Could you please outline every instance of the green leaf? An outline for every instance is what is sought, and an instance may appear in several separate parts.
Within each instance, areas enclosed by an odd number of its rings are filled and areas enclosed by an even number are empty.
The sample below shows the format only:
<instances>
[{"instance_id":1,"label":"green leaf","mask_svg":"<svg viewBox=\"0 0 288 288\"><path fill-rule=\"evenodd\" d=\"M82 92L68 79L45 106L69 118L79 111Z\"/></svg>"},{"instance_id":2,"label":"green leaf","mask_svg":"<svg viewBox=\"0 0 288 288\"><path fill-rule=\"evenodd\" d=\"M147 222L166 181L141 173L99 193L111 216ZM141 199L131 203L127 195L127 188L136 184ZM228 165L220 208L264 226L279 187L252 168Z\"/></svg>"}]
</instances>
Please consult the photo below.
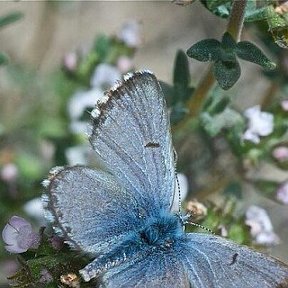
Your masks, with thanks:
<instances>
[{"instance_id":1,"label":"green leaf","mask_svg":"<svg viewBox=\"0 0 288 288\"><path fill-rule=\"evenodd\" d=\"M174 87L162 81L159 81L159 83L161 87L163 93L167 102L168 107L169 107L173 104L174 92Z\"/></svg>"},{"instance_id":2,"label":"green leaf","mask_svg":"<svg viewBox=\"0 0 288 288\"><path fill-rule=\"evenodd\" d=\"M202 62L213 61L219 60L221 53L221 44L218 40L214 39L204 39L191 46L187 51L187 55L190 57Z\"/></svg>"},{"instance_id":3,"label":"green leaf","mask_svg":"<svg viewBox=\"0 0 288 288\"><path fill-rule=\"evenodd\" d=\"M263 20L268 18L269 14L269 10L272 8L274 11L274 8L270 6L266 7L256 8L256 6L254 1L247 1L247 4L245 14L245 22L251 22ZM253 6L254 4L255 6Z\"/></svg>"},{"instance_id":4,"label":"green leaf","mask_svg":"<svg viewBox=\"0 0 288 288\"><path fill-rule=\"evenodd\" d=\"M231 88L237 81L239 78L241 74L241 69L239 64L238 61L232 62L230 62L216 61L213 67L214 73L214 75L218 83L222 89L227 90Z\"/></svg>"},{"instance_id":5,"label":"green leaf","mask_svg":"<svg viewBox=\"0 0 288 288\"><path fill-rule=\"evenodd\" d=\"M101 36L98 36L95 42L94 47L94 52L96 52L100 62L104 61L109 53L111 48L111 40L108 36L104 35L99 35Z\"/></svg>"},{"instance_id":6,"label":"green leaf","mask_svg":"<svg viewBox=\"0 0 288 288\"><path fill-rule=\"evenodd\" d=\"M279 183L275 181L265 180L260 180L262 179L255 181L254 184L257 189L260 192L265 196L271 199L275 200L275 194L278 187L279 187Z\"/></svg>"},{"instance_id":7,"label":"green leaf","mask_svg":"<svg viewBox=\"0 0 288 288\"><path fill-rule=\"evenodd\" d=\"M214 10L218 8L218 7L228 3L231 0L210 0L206 2L207 4L208 9L210 10Z\"/></svg>"},{"instance_id":8,"label":"green leaf","mask_svg":"<svg viewBox=\"0 0 288 288\"><path fill-rule=\"evenodd\" d=\"M235 49L236 43L234 39L233 38L230 33L226 32L225 32L222 38L222 43L225 48L229 48L234 50Z\"/></svg>"},{"instance_id":9,"label":"green leaf","mask_svg":"<svg viewBox=\"0 0 288 288\"><path fill-rule=\"evenodd\" d=\"M174 67L173 80L174 86L179 85L185 88L189 86L191 79L189 68L188 61L186 54L182 50L178 50L176 57Z\"/></svg>"},{"instance_id":10,"label":"green leaf","mask_svg":"<svg viewBox=\"0 0 288 288\"><path fill-rule=\"evenodd\" d=\"M35 180L41 178L42 175L43 177L43 171L44 169L43 164L37 156L32 154L29 154L23 151L23 152L18 154L16 162L17 167L18 166L20 173L23 177L23 178Z\"/></svg>"},{"instance_id":11,"label":"green leaf","mask_svg":"<svg viewBox=\"0 0 288 288\"><path fill-rule=\"evenodd\" d=\"M0 52L0 65L4 65L8 64L9 60L8 56L2 52Z\"/></svg>"},{"instance_id":12,"label":"green leaf","mask_svg":"<svg viewBox=\"0 0 288 288\"><path fill-rule=\"evenodd\" d=\"M243 221L238 221L238 223L233 223L230 227L228 231L228 238L240 244L244 244L247 240L249 238L249 234L248 231L249 231L248 227L244 225Z\"/></svg>"},{"instance_id":13,"label":"green leaf","mask_svg":"<svg viewBox=\"0 0 288 288\"><path fill-rule=\"evenodd\" d=\"M265 69L268 70L272 70L276 68L276 64L274 63L270 60L266 56L257 46L250 42L246 41L242 41L237 43L236 50L235 50L238 57L244 60L257 64L261 66Z\"/></svg>"},{"instance_id":14,"label":"green leaf","mask_svg":"<svg viewBox=\"0 0 288 288\"><path fill-rule=\"evenodd\" d=\"M242 199L243 197L242 192L242 188L241 183L237 182L230 182L224 190L223 193L226 197L233 197L237 199Z\"/></svg>"},{"instance_id":15,"label":"green leaf","mask_svg":"<svg viewBox=\"0 0 288 288\"><path fill-rule=\"evenodd\" d=\"M4 16L0 17L0 28L1 28L9 24L13 23L17 21L23 17L23 13L19 12L13 12L9 14Z\"/></svg>"},{"instance_id":16,"label":"green leaf","mask_svg":"<svg viewBox=\"0 0 288 288\"><path fill-rule=\"evenodd\" d=\"M204 6L214 14L223 18L227 18L229 15L231 8L231 0L200 0Z\"/></svg>"},{"instance_id":17,"label":"green leaf","mask_svg":"<svg viewBox=\"0 0 288 288\"><path fill-rule=\"evenodd\" d=\"M189 112L189 110L185 105L183 102L179 102L175 105L173 106L170 115L170 120L172 125L176 124L177 123L183 119Z\"/></svg>"},{"instance_id":18,"label":"green leaf","mask_svg":"<svg viewBox=\"0 0 288 288\"><path fill-rule=\"evenodd\" d=\"M209 111L211 115L215 115L223 112L226 108L230 102L230 98L228 97L224 97L218 101L218 102L214 104L216 105L213 105L212 109Z\"/></svg>"},{"instance_id":19,"label":"green leaf","mask_svg":"<svg viewBox=\"0 0 288 288\"><path fill-rule=\"evenodd\" d=\"M240 122L241 123L242 119L240 114L236 111L228 107L221 113L220 113L213 115L209 114L211 113L205 112L201 113L200 122L201 120L201 125L210 136L213 137L220 133L223 129L228 129L229 132L233 127L238 126Z\"/></svg>"}]
</instances>

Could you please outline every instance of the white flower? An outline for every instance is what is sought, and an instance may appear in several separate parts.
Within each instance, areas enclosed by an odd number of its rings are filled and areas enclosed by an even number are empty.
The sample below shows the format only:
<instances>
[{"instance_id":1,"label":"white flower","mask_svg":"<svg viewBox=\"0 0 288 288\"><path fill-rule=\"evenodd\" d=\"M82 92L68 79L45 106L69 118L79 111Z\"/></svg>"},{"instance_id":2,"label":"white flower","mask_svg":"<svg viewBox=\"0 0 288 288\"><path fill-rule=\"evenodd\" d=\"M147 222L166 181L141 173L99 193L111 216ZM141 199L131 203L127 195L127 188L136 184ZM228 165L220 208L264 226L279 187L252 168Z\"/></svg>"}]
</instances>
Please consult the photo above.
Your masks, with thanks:
<instances>
[{"instance_id":1,"label":"white flower","mask_svg":"<svg viewBox=\"0 0 288 288\"><path fill-rule=\"evenodd\" d=\"M54 157L56 148L53 142L48 140L42 139L40 143L40 151L43 158L47 161L51 161L53 158Z\"/></svg>"},{"instance_id":2,"label":"white flower","mask_svg":"<svg viewBox=\"0 0 288 288\"><path fill-rule=\"evenodd\" d=\"M89 147L84 145L81 145L72 147L66 149L65 154L68 164L72 166L72 165L76 165L78 164L83 165L87 165L88 163L88 161Z\"/></svg>"},{"instance_id":3,"label":"white flower","mask_svg":"<svg viewBox=\"0 0 288 288\"><path fill-rule=\"evenodd\" d=\"M175 189L173 201L171 211L176 212L178 212L179 208L179 188L180 190L180 194L181 202L186 198L188 191L188 182L187 178L184 174L180 173L177 174L177 175L180 187L178 188L177 181L175 184Z\"/></svg>"},{"instance_id":4,"label":"white flower","mask_svg":"<svg viewBox=\"0 0 288 288\"><path fill-rule=\"evenodd\" d=\"M253 205L248 208L246 212L246 219L245 221L246 225L250 226L250 231L251 235L254 239L255 243L262 245L267 245L267 246L279 244L280 240L277 234L274 233L272 224L270 219L265 209L262 208L258 206Z\"/></svg>"},{"instance_id":5,"label":"white flower","mask_svg":"<svg viewBox=\"0 0 288 288\"><path fill-rule=\"evenodd\" d=\"M272 153L273 157L280 162L283 162L288 161L288 147L284 146L279 146L275 148Z\"/></svg>"},{"instance_id":6,"label":"white flower","mask_svg":"<svg viewBox=\"0 0 288 288\"><path fill-rule=\"evenodd\" d=\"M84 111L88 108L94 107L96 103L103 95L103 91L100 89L95 88L87 91L79 91L74 94L71 98L68 104L68 111L71 118L72 119L78 119L82 116Z\"/></svg>"},{"instance_id":7,"label":"white flower","mask_svg":"<svg viewBox=\"0 0 288 288\"><path fill-rule=\"evenodd\" d=\"M117 67L121 73L126 73L131 70L132 70L133 66L133 62L132 62L131 58L130 58L126 56L120 56L117 60Z\"/></svg>"},{"instance_id":8,"label":"white flower","mask_svg":"<svg viewBox=\"0 0 288 288\"><path fill-rule=\"evenodd\" d=\"M132 47L137 47L142 44L141 30L140 32L141 28L139 21L135 20L132 20L124 24L121 30L118 34L118 38L124 42L127 46Z\"/></svg>"},{"instance_id":9,"label":"white flower","mask_svg":"<svg viewBox=\"0 0 288 288\"><path fill-rule=\"evenodd\" d=\"M74 52L70 52L64 55L63 64L65 68L69 71L75 71L77 67L78 61L78 57L76 53Z\"/></svg>"},{"instance_id":10,"label":"white flower","mask_svg":"<svg viewBox=\"0 0 288 288\"><path fill-rule=\"evenodd\" d=\"M43 222L44 218L44 211L41 198L39 197L37 198L35 198L29 201L24 204L23 209L27 214L28 215L37 219L40 223Z\"/></svg>"},{"instance_id":11,"label":"white flower","mask_svg":"<svg viewBox=\"0 0 288 288\"><path fill-rule=\"evenodd\" d=\"M276 193L276 199L280 202L286 205L288 205L288 181L287 181L283 183L282 183L278 189Z\"/></svg>"},{"instance_id":12,"label":"white flower","mask_svg":"<svg viewBox=\"0 0 288 288\"><path fill-rule=\"evenodd\" d=\"M121 78L121 74L119 70L114 66L110 65L111 64L102 63L97 66L91 78L91 86L98 88L104 89L104 90L109 88L115 84L115 82Z\"/></svg>"},{"instance_id":13,"label":"white flower","mask_svg":"<svg viewBox=\"0 0 288 288\"><path fill-rule=\"evenodd\" d=\"M247 140L257 144L260 142L260 136L267 136L273 132L274 123L273 122L274 118L272 114L265 112L261 112L259 104L255 106L247 109L244 113L245 117L249 118L248 119L248 128L244 134L243 137L244 140Z\"/></svg>"},{"instance_id":14,"label":"white flower","mask_svg":"<svg viewBox=\"0 0 288 288\"><path fill-rule=\"evenodd\" d=\"M70 131L75 134L77 134L90 135L89 131L91 130L88 124L88 122L84 121L79 121L75 120L77 121L72 121L69 127L70 127Z\"/></svg>"},{"instance_id":15,"label":"white flower","mask_svg":"<svg viewBox=\"0 0 288 288\"><path fill-rule=\"evenodd\" d=\"M284 111L288 111L288 100L284 100L281 102L281 106Z\"/></svg>"},{"instance_id":16,"label":"white flower","mask_svg":"<svg viewBox=\"0 0 288 288\"><path fill-rule=\"evenodd\" d=\"M7 182L11 182L15 181L18 175L18 169L16 165L12 163L8 163L3 166L0 173L0 176L2 180Z\"/></svg>"}]
</instances>

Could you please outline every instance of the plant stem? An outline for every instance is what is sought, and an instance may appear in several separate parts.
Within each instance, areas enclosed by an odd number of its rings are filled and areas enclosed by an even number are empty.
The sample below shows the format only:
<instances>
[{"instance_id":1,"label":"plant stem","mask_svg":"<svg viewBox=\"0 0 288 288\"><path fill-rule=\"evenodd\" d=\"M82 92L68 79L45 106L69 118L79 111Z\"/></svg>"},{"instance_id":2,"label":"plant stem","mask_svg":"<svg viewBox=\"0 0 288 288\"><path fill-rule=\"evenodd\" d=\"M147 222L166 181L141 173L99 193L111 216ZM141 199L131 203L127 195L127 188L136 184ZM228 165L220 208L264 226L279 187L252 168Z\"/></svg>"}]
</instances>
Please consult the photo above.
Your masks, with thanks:
<instances>
[{"instance_id":1,"label":"plant stem","mask_svg":"<svg viewBox=\"0 0 288 288\"><path fill-rule=\"evenodd\" d=\"M191 117L196 117L199 113L203 104L203 103L207 96L209 92L215 84L215 79L213 73L213 65L210 66L207 72L200 81L198 85L194 91L190 101L188 102L189 113L186 118L177 125L175 126L176 130L181 127L185 126ZM230 33L237 43L240 39L241 33L243 27L245 8L247 0L233 0L232 8L226 31Z\"/></svg>"},{"instance_id":2,"label":"plant stem","mask_svg":"<svg viewBox=\"0 0 288 288\"><path fill-rule=\"evenodd\" d=\"M247 0L234 0L229 20L226 31L234 38L237 43L240 39L243 26L245 11Z\"/></svg>"},{"instance_id":3,"label":"plant stem","mask_svg":"<svg viewBox=\"0 0 288 288\"><path fill-rule=\"evenodd\" d=\"M274 96L276 96L278 89L279 91L279 87L278 83L271 82L270 86L268 90L265 94L263 98L261 107L264 109L265 109L271 105L273 101Z\"/></svg>"}]
</instances>

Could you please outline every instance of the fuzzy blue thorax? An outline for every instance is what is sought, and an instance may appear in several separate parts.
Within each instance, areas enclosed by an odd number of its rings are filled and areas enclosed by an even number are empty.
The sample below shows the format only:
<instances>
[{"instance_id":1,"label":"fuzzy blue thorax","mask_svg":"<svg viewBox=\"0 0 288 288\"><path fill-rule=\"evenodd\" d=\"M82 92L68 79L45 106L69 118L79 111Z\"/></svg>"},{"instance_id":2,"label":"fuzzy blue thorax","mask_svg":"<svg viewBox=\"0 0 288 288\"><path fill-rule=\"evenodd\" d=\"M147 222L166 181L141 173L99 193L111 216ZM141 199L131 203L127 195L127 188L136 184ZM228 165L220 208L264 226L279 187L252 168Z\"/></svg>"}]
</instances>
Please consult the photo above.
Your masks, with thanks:
<instances>
[{"instance_id":1,"label":"fuzzy blue thorax","mask_svg":"<svg viewBox=\"0 0 288 288\"><path fill-rule=\"evenodd\" d=\"M92 262L80 271L85 281L88 281L92 278L97 277L108 270L126 261L132 262L142 258L156 251L164 253L168 250L172 249L177 239L181 238L184 234L180 218L176 215L168 213L164 213L156 218L153 217L149 218L144 222L143 229L136 231L131 231L125 240L121 242L113 249L107 253L100 255Z\"/></svg>"},{"instance_id":2,"label":"fuzzy blue thorax","mask_svg":"<svg viewBox=\"0 0 288 288\"><path fill-rule=\"evenodd\" d=\"M140 237L143 244L149 246L157 247L161 249L167 249L173 245L174 241L178 238L182 236L183 232L182 226L180 220L178 216L166 213L158 218L151 218L147 220L147 224L145 225L144 229L139 232Z\"/></svg>"}]
</instances>

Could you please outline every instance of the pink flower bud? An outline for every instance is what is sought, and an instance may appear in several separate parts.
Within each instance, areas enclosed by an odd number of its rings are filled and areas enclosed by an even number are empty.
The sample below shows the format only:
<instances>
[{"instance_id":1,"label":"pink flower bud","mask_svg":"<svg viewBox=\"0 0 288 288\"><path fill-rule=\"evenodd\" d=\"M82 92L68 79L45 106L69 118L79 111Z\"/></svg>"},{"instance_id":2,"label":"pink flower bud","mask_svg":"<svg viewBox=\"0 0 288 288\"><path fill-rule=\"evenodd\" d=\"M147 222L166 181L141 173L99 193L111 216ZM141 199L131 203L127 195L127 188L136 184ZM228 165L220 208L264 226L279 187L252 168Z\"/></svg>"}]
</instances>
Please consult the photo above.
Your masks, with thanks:
<instances>
[{"instance_id":1,"label":"pink flower bud","mask_svg":"<svg viewBox=\"0 0 288 288\"><path fill-rule=\"evenodd\" d=\"M288 147L284 146L278 146L280 147L276 147L273 151L272 154L275 159L280 162L284 162L288 160Z\"/></svg>"}]
</instances>

